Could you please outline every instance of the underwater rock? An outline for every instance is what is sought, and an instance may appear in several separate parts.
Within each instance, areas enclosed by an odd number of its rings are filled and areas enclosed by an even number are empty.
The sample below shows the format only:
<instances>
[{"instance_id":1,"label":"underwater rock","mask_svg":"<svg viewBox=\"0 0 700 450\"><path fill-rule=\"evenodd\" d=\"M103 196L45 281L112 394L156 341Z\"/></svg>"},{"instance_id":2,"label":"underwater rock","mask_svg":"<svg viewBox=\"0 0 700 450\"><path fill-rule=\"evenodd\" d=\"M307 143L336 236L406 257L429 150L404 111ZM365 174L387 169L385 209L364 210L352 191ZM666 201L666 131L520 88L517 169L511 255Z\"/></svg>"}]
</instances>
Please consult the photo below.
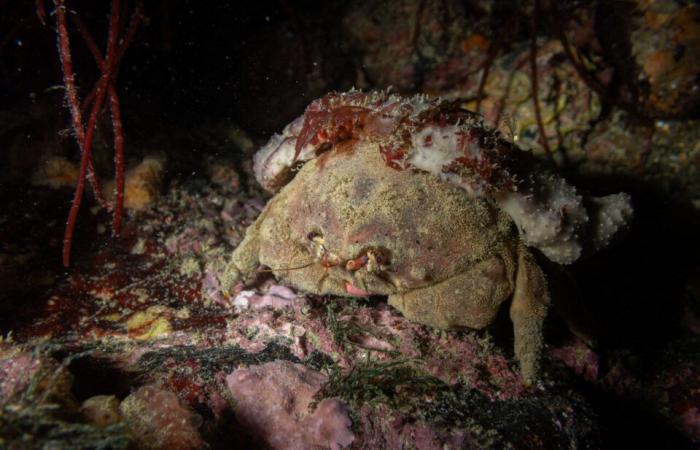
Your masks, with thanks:
<instances>
[{"instance_id":1,"label":"underwater rock","mask_svg":"<svg viewBox=\"0 0 700 450\"><path fill-rule=\"evenodd\" d=\"M73 383L73 376L65 367L59 364L52 358L44 354L32 352L23 347L10 344L0 343L0 405L5 405L30 401L39 404L46 404L53 403L62 405L72 410L77 406L71 390Z\"/></svg>"},{"instance_id":2,"label":"underwater rock","mask_svg":"<svg viewBox=\"0 0 700 450\"><path fill-rule=\"evenodd\" d=\"M439 94L448 86L459 84L485 62L490 43L483 18L499 7L491 2L474 1L467 4L457 1L436 1L400 0L391 2L367 1L348 9L343 19L343 34L346 45L356 53L368 83L374 86L383 87L393 86L403 92L428 92ZM515 15L516 5L508 4L509 13Z\"/></svg>"},{"instance_id":3,"label":"underwater rock","mask_svg":"<svg viewBox=\"0 0 700 450\"><path fill-rule=\"evenodd\" d=\"M98 395L89 398L81 404L80 411L87 420L95 425L103 427L117 423L122 420L120 409L120 401L113 395Z\"/></svg>"},{"instance_id":4,"label":"underwater rock","mask_svg":"<svg viewBox=\"0 0 700 450\"><path fill-rule=\"evenodd\" d=\"M182 450L203 448L204 444L197 429L202 419L183 405L175 394L152 385L148 385L140 388L123 400L120 406L120 411L142 449L175 449Z\"/></svg>"},{"instance_id":5,"label":"underwater rock","mask_svg":"<svg viewBox=\"0 0 700 450\"><path fill-rule=\"evenodd\" d=\"M602 39L605 50L612 55L621 56L626 52L627 58L613 58L613 62L627 85L634 100L647 115L663 118L691 118L700 113L700 84L697 75L700 71L700 7L692 1L668 1L636 0L627 4L611 4L606 7L602 26L609 28L608 39ZM614 32L624 28L624 33Z\"/></svg>"},{"instance_id":6,"label":"underwater rock","mask_svg":"<svg viewBox=\"0 0 700 450\"><path fill-rule=\"evenodd\" d=\"M227 385L235 401L236 417L250 432L272 449L301 450L311 448L323 448L338 449L348 447L355 438L350 428L351 424L346 405L336 399L325 399L314 406L310 406L314 395L326 379L324 375L307 367L284 361L274 361L267 364L234 370L226 379Z\"/></svg>"}]
</instances>

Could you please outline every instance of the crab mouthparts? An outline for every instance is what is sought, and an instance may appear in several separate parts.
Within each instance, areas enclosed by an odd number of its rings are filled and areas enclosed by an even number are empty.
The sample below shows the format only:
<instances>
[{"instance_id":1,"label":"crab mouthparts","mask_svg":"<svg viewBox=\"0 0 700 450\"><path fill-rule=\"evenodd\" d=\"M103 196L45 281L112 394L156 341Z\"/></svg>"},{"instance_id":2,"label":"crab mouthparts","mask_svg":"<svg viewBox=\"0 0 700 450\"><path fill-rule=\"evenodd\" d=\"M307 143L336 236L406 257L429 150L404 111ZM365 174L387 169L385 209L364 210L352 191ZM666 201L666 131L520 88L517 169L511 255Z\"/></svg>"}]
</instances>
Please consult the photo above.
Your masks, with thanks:
<instances>
[{"instance_id":1,"label":"crab mouthparts","mask_svg":"<svg viewBox=\"0 0 700 450\"><path fill-rule=\"evenodd\" d=\"M344 285L345 289L347 293L353 296L362 297L367 297L371 295L370 293L353 285L353 284L345 280Z\"/></svg>"}]
</instances>

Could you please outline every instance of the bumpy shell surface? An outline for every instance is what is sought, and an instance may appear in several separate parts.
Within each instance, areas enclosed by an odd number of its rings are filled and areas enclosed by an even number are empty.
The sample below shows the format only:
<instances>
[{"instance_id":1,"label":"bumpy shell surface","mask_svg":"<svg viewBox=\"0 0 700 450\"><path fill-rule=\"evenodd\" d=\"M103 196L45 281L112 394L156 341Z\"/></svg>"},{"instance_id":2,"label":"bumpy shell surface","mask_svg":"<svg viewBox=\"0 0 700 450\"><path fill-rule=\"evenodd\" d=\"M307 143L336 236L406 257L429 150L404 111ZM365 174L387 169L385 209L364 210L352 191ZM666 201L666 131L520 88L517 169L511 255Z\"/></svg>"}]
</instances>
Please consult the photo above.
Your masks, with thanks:
<instances>
[{"instance_id":1,"label":"bumpy shell surface","mask_svg":"<svg viewBox=\"0 0 700 450\"><path fill-rule=\"evenodd\" d=\"M448 102L422 95L405 97L383 91L366 93L352 90L345 93L331 93L311 103L304 114L288 125L281 134L277 134L255 154L254 169L257 180L269 192L276 192L290 180L301 165L325 152L341 141L366 139L376 143L386 165L394 169L428 172L459 186L471 196L490 198L514 220L524 244L538 249L553 262L567 265L577 260L584 251L593 251L605 246L619 230L627 226L633 214L629 196L623 193L598 198L586 199L561 177L542 168L529 153L521 150L502 138L496 131L485 127L479 116L462 108L458 102Z\"/></svg>"}]
</instances>

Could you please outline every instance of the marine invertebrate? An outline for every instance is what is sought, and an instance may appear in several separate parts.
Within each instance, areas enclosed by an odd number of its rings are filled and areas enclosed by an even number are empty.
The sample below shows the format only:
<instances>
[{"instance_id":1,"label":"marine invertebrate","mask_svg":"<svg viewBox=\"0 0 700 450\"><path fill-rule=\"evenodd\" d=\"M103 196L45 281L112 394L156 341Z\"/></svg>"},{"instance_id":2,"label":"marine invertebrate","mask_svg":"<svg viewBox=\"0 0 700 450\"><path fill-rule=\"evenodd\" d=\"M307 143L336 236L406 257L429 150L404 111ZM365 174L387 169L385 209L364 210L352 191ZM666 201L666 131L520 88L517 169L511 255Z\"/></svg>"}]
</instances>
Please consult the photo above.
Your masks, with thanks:
<instances>
[{"instance_id":1,"label":"marine invertebrate","mask_svg":"<svg viewBox=\"0 0 700 450\"><path fill-rule=\"evenodd\" d=\"M120 181L117 179L105 183L107 193L112 192L122 191L122 197L119 201L123 203L123 207L133 210L143 210L152 204L160 195L161 186L166 164L166 159L164 154L156 154L152 155L146 155L140 163L126 172L121 188L117 189L116 185ZM113 195L108 194L107 198L112 201L116 200Z\"/></svg>"},{"instance_id":2,"label":"marine invertebrate","mask_svg":"<svg viewBox=\"0 0 700 450\"><path fill-rule=\"evenodd\" d=\"M490 197L506 210L518 226L525 244L543 251L551 261L563 264L573 263L579 257L587 245L593 249L604 247L617 229L625 223L631 213L628 197L624 194L597 199L589 217L580 194L562 178L540 167L530 153L521 150L500 137L499 133L484 126L479 116L461 107L458 101L448 102L422 95L406 98L385 91L368 93L351 91L347 93L332 93L310 104L305 113L272 138L255 156L255 173L258 180L268 191L276 192L291 179L301 164L331 150L335 144L345 141L367 140L376 143L386 165L394 169L429 172L464 189L470 197ZM352 142L341 149L352 151ZM326 154L320 163L328 159Z\"/></svg>"},{"instance_id":3,"label":"marine invertebrate","mask_svg":"<svg viewBox=\"0 0 700 450\"><path fill-rule=\"evenodd\" d=\"M511 316L514 322L517 354L525 380L534 380L541 346L541 328L549 302L546 280L528 247L537 249L555 263L570 264L584 253L607 245L613 235L628 222L632 212L626 193L585 200L572 185L538 165L534 158L483 126L478 115L462 109L458 102L447 102L421 95L408 98L386 92L332 93L310 104L305 114L291 123L255 155L255 172L259 183L276 194L233 254L228 279L241 280L254 273L259 263L267 266L281 279L309 292L359 296L374 294L389 295L389 301L411 319L439 327L464 326L480 328L490 324L502 303L512 297Z\"/></svg>"},{"instance_id":4,"label":"marine invertebrate","mask_svg":"<svg viewBox=\"0 0 700 450\"><path fill-rule=\"evenodd\" d=\"M32 176L32 184L39 186L48 186L54 188L59 188L65 186L72 187L76 184L78 177L78 167L73 163L62 157L50 157L42 161L37 169Z\"/></svg>"}]
</instances>

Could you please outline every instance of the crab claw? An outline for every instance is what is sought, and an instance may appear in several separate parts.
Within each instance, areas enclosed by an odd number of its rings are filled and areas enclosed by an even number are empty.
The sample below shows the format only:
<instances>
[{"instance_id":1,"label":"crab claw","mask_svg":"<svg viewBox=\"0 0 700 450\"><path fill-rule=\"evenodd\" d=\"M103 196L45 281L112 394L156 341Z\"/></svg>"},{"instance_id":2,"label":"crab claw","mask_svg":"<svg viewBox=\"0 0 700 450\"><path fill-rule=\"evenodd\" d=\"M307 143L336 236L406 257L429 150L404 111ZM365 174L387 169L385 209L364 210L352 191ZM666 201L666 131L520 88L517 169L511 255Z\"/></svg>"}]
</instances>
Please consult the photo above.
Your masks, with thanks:
<instances>
[{"instance_id":1,"label":"crab claw","mask_svg":"<svg viewBox=\"0 0 700 450\"><path fill-rule=\"evenodd\" d=\"M347 293L353 296L360 297L367 297L371 295L370 293L353 285L353 284L345 280L344 285L345 289Z\"/></svg>"}]
</instances>

